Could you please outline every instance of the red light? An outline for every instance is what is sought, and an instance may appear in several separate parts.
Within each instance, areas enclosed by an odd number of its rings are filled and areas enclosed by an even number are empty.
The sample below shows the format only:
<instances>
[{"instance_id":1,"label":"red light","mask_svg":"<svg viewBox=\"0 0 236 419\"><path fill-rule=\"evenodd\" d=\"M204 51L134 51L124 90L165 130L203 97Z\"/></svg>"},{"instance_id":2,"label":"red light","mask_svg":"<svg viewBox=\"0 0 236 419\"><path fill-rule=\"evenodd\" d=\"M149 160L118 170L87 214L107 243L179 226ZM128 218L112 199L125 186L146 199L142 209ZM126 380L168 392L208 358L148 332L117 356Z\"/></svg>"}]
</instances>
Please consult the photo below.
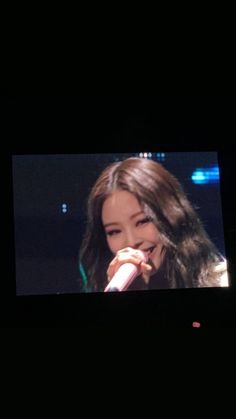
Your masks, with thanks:
<instances>
[{"instance_id":1,"label":"red light","mask_svg":"<svg viewBox=\"0 0 236 419\"><path fill-rule=\"evenodd\" d=\"M200 328L201 327L201 323L196 321L192 322L192 327L196 328Z\"/></svg>"}]
</instances>

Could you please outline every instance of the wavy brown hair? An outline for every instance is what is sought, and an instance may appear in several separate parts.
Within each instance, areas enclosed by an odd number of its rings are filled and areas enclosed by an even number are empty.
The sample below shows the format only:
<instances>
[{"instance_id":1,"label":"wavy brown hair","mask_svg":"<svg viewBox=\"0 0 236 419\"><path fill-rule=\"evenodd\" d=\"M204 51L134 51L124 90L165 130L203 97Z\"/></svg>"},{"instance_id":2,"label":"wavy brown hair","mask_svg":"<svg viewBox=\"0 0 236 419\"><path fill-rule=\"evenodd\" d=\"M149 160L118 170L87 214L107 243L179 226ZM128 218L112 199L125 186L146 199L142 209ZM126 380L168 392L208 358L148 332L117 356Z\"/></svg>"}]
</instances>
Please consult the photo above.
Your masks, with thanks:
<instances>
[{"instance_id":1,"label":"wavy brown hair","mask_svg":"<svg viewBox=\"0 0 236 419\"><path fill-rule=\"evenodd\" d=\"M160 233L165 252L164 260L160 269L166 280L169 288L185 288L219 286L219 275L216 271L217 265L224 259L208 236L197 213L192 206L177 179L159 163L145 159L132 157L122 161L112 163L101 173L89 194L87 212L87 225L80 252L80 261L88 274L90 289L94 291L103 291L107 283L106 271L109 263L113 256L108 247L101 216L103 203L109 195L118 189L128 191L136 197L144 213L152 218L153 222Z\"/></svg>"}]
</instances>

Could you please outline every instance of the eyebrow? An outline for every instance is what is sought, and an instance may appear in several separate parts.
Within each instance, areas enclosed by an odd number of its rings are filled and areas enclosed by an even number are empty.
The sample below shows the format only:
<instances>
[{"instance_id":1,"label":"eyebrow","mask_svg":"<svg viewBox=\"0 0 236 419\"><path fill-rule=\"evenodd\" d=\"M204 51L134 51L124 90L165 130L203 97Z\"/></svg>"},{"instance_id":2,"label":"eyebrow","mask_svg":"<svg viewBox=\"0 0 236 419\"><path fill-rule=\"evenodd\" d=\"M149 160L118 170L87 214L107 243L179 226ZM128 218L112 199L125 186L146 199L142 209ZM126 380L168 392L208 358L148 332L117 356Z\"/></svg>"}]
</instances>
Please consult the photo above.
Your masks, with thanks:
<instances>
[{"instance_id":1,"label":"eyebrow","mask_svg":"<svg viewBox=\"0 0 236 419\"><path fill-rule=\"evenodd\" d=\"M130 220L131 220L139 215L144 214L144 212L142 211L138 211L137 213L133 214L130 216ZM113 225L116 226L120 224L119 222L113 222L105 224L104 223L104 228L108 227Z\"/></svg>"}]
</instances>

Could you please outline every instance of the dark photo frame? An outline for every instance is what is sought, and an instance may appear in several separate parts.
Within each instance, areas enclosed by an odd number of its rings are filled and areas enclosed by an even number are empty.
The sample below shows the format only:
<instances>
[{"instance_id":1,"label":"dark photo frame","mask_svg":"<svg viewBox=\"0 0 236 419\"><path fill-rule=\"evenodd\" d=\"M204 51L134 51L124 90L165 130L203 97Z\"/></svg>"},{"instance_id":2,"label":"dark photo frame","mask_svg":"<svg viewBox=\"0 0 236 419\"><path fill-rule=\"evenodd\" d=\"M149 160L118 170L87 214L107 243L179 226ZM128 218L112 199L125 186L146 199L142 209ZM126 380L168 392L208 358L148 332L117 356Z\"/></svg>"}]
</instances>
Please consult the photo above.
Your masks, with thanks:
<instances>
[{"instance_id":1,"label":"dark photo frame","mask_svg":"<svg viewBox=\"0 0 236 419\"><path fill-rule=\"evenodd\" d=\"M5 99L11 122L9 126L7 150L3 157L4 179L6 183L6 201L8 205L4 207L10 241L6 280L3 285L1 312L2 324L13 326L69 326L83 327L130 326L134 327L183 326L191 327L194 320L199 321L202 326L231 326L235 324L235 207L232 198L232 192L235 188L232 147L230 141L234 132L233 118L234 100L230 97L105 96L19 96L9 95ZM16 244L17 225L15 221L13 156L45 156L56 155L61 157L89 154L117 154L122 153L129 155L142 152L165 153L216 153L220 171L220 192L222 208L222 223L210 226L210 234L214 234L217 243L227 258L230 286L225 288L207 289L156 290L149 292L118 293L114 295L77 293L75 282L69 281L75 286L63 289L59 280L53 280L54 284L53 288L47 288L47 281L33 293L32 288L27 291L16 284L21 281L15 258L24 249ZM63 247L59 246L53 250L60 256L63 248L69 254L71 236L66 234L74 228L67 217ZM52 208L56 218L63 215L56 205ZM73 261L76 260L77 246L76 239L73 243ZM49 238L43 252L52 252ZM57 200L59 206L71 201L62 199ZM59 233L57 239L57 245L62 238ZM32 268L31 276L34 283L34 272ZM37 251L37 246L30 250Z\"/></svg>"}]
</instances>

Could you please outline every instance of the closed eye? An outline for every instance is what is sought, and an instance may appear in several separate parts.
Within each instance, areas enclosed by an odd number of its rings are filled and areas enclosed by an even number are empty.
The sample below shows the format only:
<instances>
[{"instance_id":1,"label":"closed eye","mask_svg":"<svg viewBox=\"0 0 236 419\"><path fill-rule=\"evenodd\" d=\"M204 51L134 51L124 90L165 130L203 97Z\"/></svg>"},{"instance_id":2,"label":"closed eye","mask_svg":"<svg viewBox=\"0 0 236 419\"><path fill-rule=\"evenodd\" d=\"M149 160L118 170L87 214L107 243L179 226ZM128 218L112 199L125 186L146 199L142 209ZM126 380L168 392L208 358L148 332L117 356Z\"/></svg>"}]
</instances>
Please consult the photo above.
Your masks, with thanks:
<instances>
[{"instance_id":1,"label":"closed eye","mask_svg":"<svg viewBox=\"0 0 236 419\"><path fill-rule=\"evenodd\" d=\"M152 222L152 218L150 217L146 217L142 219L138 221L137 220L136 226L145 224L151 222Z\"/></svg>"},{"instance_id":2,"label":"closed eye","mask_svg":"<svg viewBox=\"0 0 236 419\"><path fill-rule=\"evenodd\" d=\"M117 229L112 229L114 230L110 230L105 232L106 236L110 236L109 237L119 234L121 230Z\"/></svg>"}]
</instances>

